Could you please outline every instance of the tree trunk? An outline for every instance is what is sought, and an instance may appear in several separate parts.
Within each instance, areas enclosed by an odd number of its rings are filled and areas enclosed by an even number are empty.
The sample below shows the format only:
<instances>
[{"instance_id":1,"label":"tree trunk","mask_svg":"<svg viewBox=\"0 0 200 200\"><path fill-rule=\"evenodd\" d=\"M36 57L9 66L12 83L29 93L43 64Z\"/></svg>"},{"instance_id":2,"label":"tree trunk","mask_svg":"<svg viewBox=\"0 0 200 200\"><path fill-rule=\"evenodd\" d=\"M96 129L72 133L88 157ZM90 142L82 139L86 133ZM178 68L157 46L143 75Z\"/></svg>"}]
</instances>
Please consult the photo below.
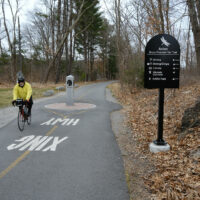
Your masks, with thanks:
<instances>
[{"instance_id":1,"label":"tree trunk","mask_svg":"<svg viewBox=\"0 0 200 200\"><path fill-rule=\"evenodd\" d=\"M21 48L21 35L20 24L20 20L18 16L18 30L19 44L19 67L21 72L22 70L22 61Z\"/></svg>"},{"instance_id":2,"label":"tree trunk","mask_svg":"<svg viewBox=\"0 0 200 200\"><path fill-rule=\"evenodd\" d=\"M83 14L87 9L83 11L83 9L82 11L84 0L83 2L80 9L79 13L77 17L74 21L72 25L69 27L64 35L62 40L61 41L57 50L54 56L52 61L50 63L47 69L46 70L43 81L45 83L47 82L49 75L51 69L54 64L54 63L60 52L60 50L61 52L66 41L71 30L73 30L76 25Z\"/></svg>"},{"instance_id":3,"label":"tree trunk","mask_svg":"<svg viewBox=\"0 0 200 200\"><path fill-rule=\"evenodd\" d=\"M5 10L5 2L6 1L2 0L1 5L2 6L3 18L4 26L8 42L10 53L11 51L11 59L10 72L9 74L11 75L11 79L14 83L16 81L15 77L16 71L16 57L15 53L16 54L15 48L14 44L15 45L15 38L16 40L15 33L15 25L13 24L14 28L13 26L14 40L12 41L11 42L10 33L9 35L10 31L8 29L6 21ZM14 14L12 12L12 17L13 23L15 22L14 18ZM10 10L11 8L11 4L9 4L10 6Z\"/></svg>"},{"instance_id":4,"label":"tree trunk","mask_svg":"<svg viewBox=\"0 0 200 200\"><path fill-rule=\"evenodd\" d=\"M63 35L65 34L69 26L69 2L68 0L64 0L64 4L63 15ZM69 57L68 50L68 38L67 38L64 45L65 49L65 54L66 70L66 75L69 75L69 62L68 55Z\"/></svg>"},{"instance_id":5,"label":"tree trunk","mask_svg":"<svg viewBox=\"0 0 200 200\"><path fill-rule=\"evenodd\" d=\"M165 29L164 26L165 28L164 21L163 13L162 10L163 12L162 5L162 0L158 0L159 13L160 17L160 24L161 26L160 33L164 33L163 34L165 33Z\"/></svg>"},{"instance_id":6,"label":"tree trunk","mask_svg":"<svg viewBox=\"0 0 200 200\"><path fill-rule=\"evenodd\" d=\"M68 72L69 76L72 72L72 68L73 56L73 39L72 30L71 30L69 35L70 39L70 43L69 56L69 61ZM72 18L73 14L73 5L72 0L70 0L70 13L69 26L73 25L72 24L73 16Z\"/></svg>"},{"instance_id":7,"label":"tree trunk","mask_svg":"<svg viewBox=\"0 0 200 200\"><path fill-rule=\"evenodd\" d=\"M167 0L166 5L165 11L166 23L166 29L168 34L170 34L170 26L169 13L169 0Z\"/></svg>"},{"instance_id":8,"label":"tree trunk","mask_svg":"<svg viewBox=\"0 0 200 200\"><path fill-rule=\"evenodd\" d=\"M47 60L48 64L48 68L52 63L52 68L56 67L55 66L55 62L54 61L52 62L53 57L54 59L55 53L55 22L54 9L54 5L52 1L51 8L51 39L52 37L51 42L51 51L50 58L51 59ZM47 58L48 56L48 52L46 56Z\"/></svg>"},{"instance_id":9,"label":"tree trunk","mask_svg":"<svg viewBox=\"0 0 200 200\"><path fill-rule=\"evenodd\" d=\"M189 56L190 42L190 25L189 23L189 28L187 37L187 41L186 54L186 68L187 70L190 69L189 62Z\"/></svg>"},{"instance_id":10,"label":"tree trunk","mask_svg":"<svg viewBox=\"0 0 200 200\"><path fill-rule=\"evenodd\" d=\"M200 5L198 1L192 0L187 0L187 2L189 13L191 23L192 27L192 29L194 37L195 48L197 63L197 70L199 76L200 74L200 21L199 23L200 17Z\"/></svg>"},{"instance_id":11,"label":"tree trunk","mask_svg":"<svg viewBox=\"0 0 200 200\"><path fill-rule=\"evenodd\" d=\"M58 49L61 39L61 0L58 0L57 11L57 17L56 15L57 21L57 38L56 45ZM56 64L55 68L56 66L56 76L55 83L58 83L60 78L61 61L61 60L63 49L59 52L59 53L55 63Z\"/></svg>"},{"instance_id":12,"label":"tree trunk","mask_svg":"<svg viewBox=\"0 0 200 200\"><path fill-rule=\"evenodd\" d=\"M124 70L122 65L121 62L121 54L122 56L121 49L122 49L121 46L121 11L120 13L121 1L119 0L115 0L115 9L116 31L117 33L116 38L117 54L117 68L119 69L119 73L120 79L122 79L124 74Z\"/></svg>"}]
</instances>

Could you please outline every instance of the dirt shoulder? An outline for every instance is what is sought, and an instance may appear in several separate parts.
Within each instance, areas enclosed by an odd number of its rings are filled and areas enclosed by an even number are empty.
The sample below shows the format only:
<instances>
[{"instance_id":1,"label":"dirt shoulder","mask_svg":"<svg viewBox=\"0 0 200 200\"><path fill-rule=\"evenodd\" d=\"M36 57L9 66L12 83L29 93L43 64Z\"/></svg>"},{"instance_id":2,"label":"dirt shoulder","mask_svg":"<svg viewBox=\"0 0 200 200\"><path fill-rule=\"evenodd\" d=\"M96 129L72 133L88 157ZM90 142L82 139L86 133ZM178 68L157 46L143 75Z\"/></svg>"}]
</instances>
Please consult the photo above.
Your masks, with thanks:
<instances>
[{"instance_id":1,"label":"dirt shoulder","mask_svg":"<svg viewBox=\"0 0 200 200\"><path fill-rule=\"evenodd\" d=\"M124 121L123 127L116 135L116 137L122 152L130 194L132 200L137 199L171 200L175 199L196 200L200 199L200 128L199 124L200 114L198 107L200 104L198 103L200 94L200 83L196 83L189 86L185 86L176 91L172 90L165 90L164 134L164 138L170 146L171 150L167 152L154 154L149 152L149 144L157 138L157 122L158 100L158 90L148 90L142 89L138 90L128 91L116 83L110 87L113 93L123 106L123 109L119 115L124 117L114 116L114 121ZM184 122L189 120L189 123ZM193 114L191 116L191 110Z\"/></svg>"},{"instance_id":2,"label":"dirt shoulder","mask_svg":"<svg viewBox=\"0 0 200 200\"><path fill-rule=\"evenodd\" d=\"M137 141L133 139L131 130L127 125L126 111L123 108L121 111L117 111L112 113L111 116L113 132L114 132L121 151L122 156L124 161L125 172L126 178L127 183L131 200L151 200L150 196L151 194L148 190L144 183L143 176L144 175L148 176L147 175L153 171L154 169L153 165L149 161L142 153L138 152L135 150L137 146Z\"/></svg>"},{"instance_id":3,"label":"dirt shoulder","mask_svg":"<svg viewBox=\"0 0 200 200\"><path fill-rule=\"evenodd\" d=\"M131 129L128 125L127 123L128 121L127 116L127 112L126 108L122 108L120 111L116 111L111 113L111 118L112 128L119 146L121 151L121 154L123 158L125 171L125 174L128 187L130 196L130 200L150 200L151 193L148 190L144 183L143 176L144 174L147 175L153 171L154 169L153 165L148 160L143 154L137 151L136 152L137 142L132 136L133 134ZM106 92L107 100L116 103L120 104L116 99L112 97L112 95L108 89Z\"/></svg>"}]
</instances>

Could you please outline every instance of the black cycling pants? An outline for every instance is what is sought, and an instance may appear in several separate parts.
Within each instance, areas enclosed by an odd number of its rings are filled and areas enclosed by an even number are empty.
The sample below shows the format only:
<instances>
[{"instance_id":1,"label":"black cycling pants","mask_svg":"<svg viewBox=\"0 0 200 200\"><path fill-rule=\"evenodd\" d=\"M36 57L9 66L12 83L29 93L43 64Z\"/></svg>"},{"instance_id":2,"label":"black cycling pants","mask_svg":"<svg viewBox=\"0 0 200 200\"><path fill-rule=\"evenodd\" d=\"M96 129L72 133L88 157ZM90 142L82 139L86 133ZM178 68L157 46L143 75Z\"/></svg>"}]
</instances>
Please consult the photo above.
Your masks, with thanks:
<instances>
[{"instance_id":1,"label":"black cycling pants","mask_svg":"<svg viewBox=\"0 0 200 200\"><path fill-rule=\"evenodd\" d=\"M33 103L32 95L30 98L27 106L29 110L31 110Z\"/></svg>"}]
</instances>

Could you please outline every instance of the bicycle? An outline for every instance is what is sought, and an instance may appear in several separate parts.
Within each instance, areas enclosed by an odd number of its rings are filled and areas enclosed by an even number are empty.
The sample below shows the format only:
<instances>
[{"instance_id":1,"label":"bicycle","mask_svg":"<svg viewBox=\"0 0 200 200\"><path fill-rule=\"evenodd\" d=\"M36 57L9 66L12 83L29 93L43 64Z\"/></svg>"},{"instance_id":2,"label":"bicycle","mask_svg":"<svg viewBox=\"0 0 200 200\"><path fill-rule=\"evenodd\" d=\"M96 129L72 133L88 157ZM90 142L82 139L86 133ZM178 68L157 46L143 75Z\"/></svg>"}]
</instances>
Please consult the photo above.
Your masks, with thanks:
<instances>
[{"instance_id":1,"label":"bicycle","mask_svg":"<svg viewBox=\"0 0 200 200\"><path fill-rule=\"evenodd\" d=\"M16 102L16 106L19 107L18 116L18 127L21 132L22 130L23 132L24 128L26 121L29 126L31 123L31 115L32 114L28 115L28 108L26 102L23 101L23 99L17 99Z\"/></svg>"}]
</instances>

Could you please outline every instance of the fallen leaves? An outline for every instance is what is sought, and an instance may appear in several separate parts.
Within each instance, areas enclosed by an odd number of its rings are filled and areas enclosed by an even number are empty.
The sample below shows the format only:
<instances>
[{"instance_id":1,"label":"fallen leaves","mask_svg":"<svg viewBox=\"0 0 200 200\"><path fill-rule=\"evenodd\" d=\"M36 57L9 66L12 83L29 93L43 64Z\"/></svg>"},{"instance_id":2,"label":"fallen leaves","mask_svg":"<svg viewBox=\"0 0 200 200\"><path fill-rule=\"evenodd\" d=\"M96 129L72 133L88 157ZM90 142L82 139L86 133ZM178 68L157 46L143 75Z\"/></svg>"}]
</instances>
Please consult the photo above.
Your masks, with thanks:
<instances>
[{"instance_id":1,"label":"fallen leaves","mask_svg":"<svg viewBox=\"0 0 200 200\"><path fill-rule=\"evenodd\" d=\"M182 118L185 110L195 105L196 100L200 95L200 84L196 84L189 86L185 86L177 91L172 95L172 90L165 90L165 101L164 110L165 108L164 117L164 140L170 145L171 149L169 152L162 152L155 154L149 152L149 143L155 140L157 136L157 124L158 102L158 90L134 89L133 95L127 91L124 87L122 91L119 84L115 83L111 88L113 93L124 106L129 120L127 123L132 129L132 139L136 140L138 144L136 151L141 152L156 166L156 172L150 173L144 177L145 183L151 192L152 194L152 199L181 200L200 199L200 157L198 153L194 154L200 147L200 127L189 128L183 138L179 139Z\"/></svg>"}]
</instances>

